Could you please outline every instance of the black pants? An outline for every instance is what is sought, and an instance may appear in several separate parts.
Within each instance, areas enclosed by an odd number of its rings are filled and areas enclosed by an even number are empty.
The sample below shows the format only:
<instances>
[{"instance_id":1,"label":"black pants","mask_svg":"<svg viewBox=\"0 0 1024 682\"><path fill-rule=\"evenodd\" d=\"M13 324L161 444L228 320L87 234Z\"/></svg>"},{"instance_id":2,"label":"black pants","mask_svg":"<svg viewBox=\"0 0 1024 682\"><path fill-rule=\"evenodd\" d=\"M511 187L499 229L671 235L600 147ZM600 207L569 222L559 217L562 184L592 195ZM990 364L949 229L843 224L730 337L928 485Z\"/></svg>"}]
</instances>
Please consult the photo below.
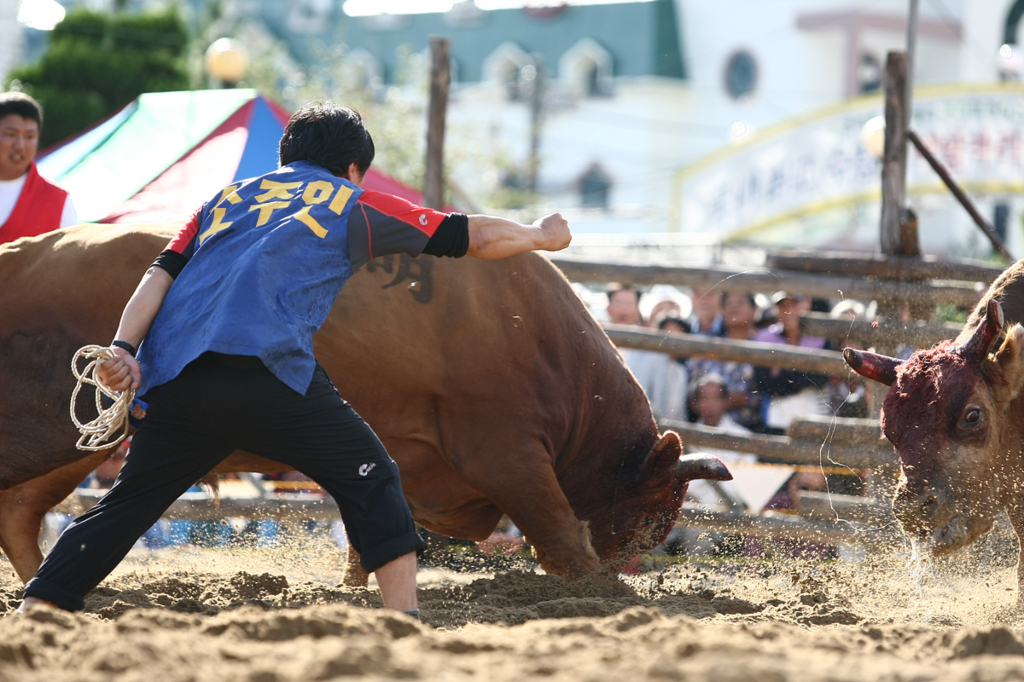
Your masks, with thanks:
<instances>
[{"instance_id":1,"label":"black pants","mask_svg":"<svg viewBox=\"0 0 1024 682\"><path fill-rule=\"evenodd\" d=\"M342 399L319 364L305 397L298 394L272 375L259 361L207 353L186 367L177 378L146 393L149 408L114 486L96 506L78 518L66 529L25 590L25 595L50 601L69 611L84 608L84 596L113 570L140 537L180 495L234 451L243 450L290 465L319 483L337 502L352 545L360 554L363 567L371 572L394 559L423 547L404 499L397 467L367 423Z\"/></svg>"}]
</instances>

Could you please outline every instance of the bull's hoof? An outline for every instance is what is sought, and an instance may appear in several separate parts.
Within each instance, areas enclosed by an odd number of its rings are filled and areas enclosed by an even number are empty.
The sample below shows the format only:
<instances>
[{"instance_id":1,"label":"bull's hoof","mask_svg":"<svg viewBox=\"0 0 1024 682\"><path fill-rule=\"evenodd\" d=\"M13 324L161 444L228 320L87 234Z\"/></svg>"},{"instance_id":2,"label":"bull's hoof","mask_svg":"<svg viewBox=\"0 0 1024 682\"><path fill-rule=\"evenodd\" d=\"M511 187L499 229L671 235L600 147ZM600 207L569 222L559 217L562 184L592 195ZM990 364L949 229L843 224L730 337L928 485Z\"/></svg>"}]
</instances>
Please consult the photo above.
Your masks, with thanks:
<instances>
[{"instance_id":1,"label":"bull's hoof","mask_svg":"<svg viewBox=\"0 0 1024 682\"><path fill-rule=\"evenodd\" d=\"M603 576L615 580L614 576L606 566L602 565L596 557L586 557L581 561L570 563L558 563L550 561L549 557L543 555L534 549L534 557L546 573L559 576L568 582L596 578Z\"/></svg>"}]
</instances>

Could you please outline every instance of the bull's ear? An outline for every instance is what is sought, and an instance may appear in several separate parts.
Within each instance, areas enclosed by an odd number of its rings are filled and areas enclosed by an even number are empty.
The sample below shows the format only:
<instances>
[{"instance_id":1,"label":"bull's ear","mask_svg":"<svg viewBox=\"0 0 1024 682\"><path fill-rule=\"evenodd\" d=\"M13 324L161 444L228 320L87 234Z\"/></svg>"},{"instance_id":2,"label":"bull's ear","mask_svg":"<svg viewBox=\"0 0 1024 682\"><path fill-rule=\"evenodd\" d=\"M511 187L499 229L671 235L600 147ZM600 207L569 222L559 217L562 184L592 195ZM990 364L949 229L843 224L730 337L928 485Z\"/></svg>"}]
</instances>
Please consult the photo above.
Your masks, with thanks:
<instances>
[{"instance_id":1,"label":"bull's ear","mask_svg":"<svg viewBox=\"0 0 1024 682\"><path fill-rule=\"evenodd\" d=\"M657 480L663 480L667 471L677 462L682 452L682 446L679 436L673 431L666 431L661 437L644 460L640 473L642 480L649 480L653 478Z\"/></svg>"},{"instance_id":2,"label":"bull's ear","mask_svg":"<svg viewBox=\"0 0 1024 682\"><path fill-rule=\"evenodd\" d=\"M972 334L961 346L962 351L966 357L971 358L977 363L984 361L1000 338L1006 327L1006 319L1001 305L997 299L993 298L988 301L985 314Z\"/></svg>"},{"instance_id":3,"label":"bull's ear","mask_svg":"<svg viewBox=\"0 0 1024 682\"><path fill-rule=\"evenodd\" d=\"M1024 328L1021 324L1017 324L1007 331L1005 339L994 357L1002 370L1006 383L1006 389L1010 393L1004 398L1007 402L1016 398L1024 384Z\"/></svg>"}]
</instances>

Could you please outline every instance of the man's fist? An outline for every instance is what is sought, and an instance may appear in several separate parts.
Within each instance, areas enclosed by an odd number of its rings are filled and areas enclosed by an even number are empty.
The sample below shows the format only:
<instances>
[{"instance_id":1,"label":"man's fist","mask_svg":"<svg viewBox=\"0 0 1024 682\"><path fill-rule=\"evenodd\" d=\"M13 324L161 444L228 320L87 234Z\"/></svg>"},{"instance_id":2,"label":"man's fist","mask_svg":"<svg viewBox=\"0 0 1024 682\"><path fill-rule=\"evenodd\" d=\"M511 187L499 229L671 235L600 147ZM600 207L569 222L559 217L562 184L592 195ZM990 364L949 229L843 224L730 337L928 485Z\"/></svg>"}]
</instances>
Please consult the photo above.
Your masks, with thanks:
<instances>
[{"instance_id":1,"label":"man's fist","mask_svg":"<svg viewBox=\"0 0 1024 682\"><path fill-rule=\"evenodd\" d=\"M553 213L541 218L534 223L534 226L540 228L544 236L544 250L553 251L561 250L569 246L572 238L567 221L558 213Z\"/></svg>"},{"instance_id":2,"label":"man's fist","mask_svg":"<svg viewBox=\"0 0 1024 682\"><path fill-rule=\"evenodd\" d=\"M124 349L115 346L109 349L114 353L114 358L107 360L97 366L98 378L111 389L117 391L124 391L130 389L137 390L141 385L141 369L136 359Z\"/></svg>"}]
</instances>

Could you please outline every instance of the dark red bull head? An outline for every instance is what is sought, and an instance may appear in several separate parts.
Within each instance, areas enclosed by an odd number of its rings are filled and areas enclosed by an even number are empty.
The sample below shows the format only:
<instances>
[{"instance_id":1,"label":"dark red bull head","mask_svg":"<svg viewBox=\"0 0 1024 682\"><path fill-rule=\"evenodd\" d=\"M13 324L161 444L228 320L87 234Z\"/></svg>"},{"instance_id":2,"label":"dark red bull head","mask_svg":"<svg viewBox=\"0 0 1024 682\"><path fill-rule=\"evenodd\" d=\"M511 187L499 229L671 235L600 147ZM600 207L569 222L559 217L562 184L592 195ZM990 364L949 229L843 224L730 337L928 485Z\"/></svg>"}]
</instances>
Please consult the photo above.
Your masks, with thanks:
<instances>
[{"instance_id":1,"label":"dark red bull head","mask_svg":"<svg viewBox=\"0 0 1024 682\"><path fill-rule=\"evenodd\" d=\"M1011 422L1012 407L1024 377L1024 329L1018 324L1008 331L1001 304L993 298L982 305L983 317L973 330L963 332L957 342L943 342L928 350L917 351L905 361L864 351L845 349L844 356L850 367L861 375L891 386L881 409L881 429L898 454L902 473L893 503L894 512L906 532L938 555L967 546L990 528L998 511L1005 506L1022 470L1020 448L1011 453L1012 431L1019 445L1021 436Z\"/></svg>"},{"instance_id":2,"label":"dark red bull head","mask_svg":"<svg viewBox=\"0 0 1024 682\"><path fill-rule=\"evenodd\" d=\"M595 531L592 538L594 549L601 561L613 570L618 570L623 563L658 546L666 539L679 515L682 502L690 481L698 479L719 480L731 480L732 476L724 464L716 457L706 454L682 455L682 447L678 434L667 430L640 460L638 468L623 470L621 480L616 482L612 499L588 516L591 526Z\"/></svg>"}]
</instances>

